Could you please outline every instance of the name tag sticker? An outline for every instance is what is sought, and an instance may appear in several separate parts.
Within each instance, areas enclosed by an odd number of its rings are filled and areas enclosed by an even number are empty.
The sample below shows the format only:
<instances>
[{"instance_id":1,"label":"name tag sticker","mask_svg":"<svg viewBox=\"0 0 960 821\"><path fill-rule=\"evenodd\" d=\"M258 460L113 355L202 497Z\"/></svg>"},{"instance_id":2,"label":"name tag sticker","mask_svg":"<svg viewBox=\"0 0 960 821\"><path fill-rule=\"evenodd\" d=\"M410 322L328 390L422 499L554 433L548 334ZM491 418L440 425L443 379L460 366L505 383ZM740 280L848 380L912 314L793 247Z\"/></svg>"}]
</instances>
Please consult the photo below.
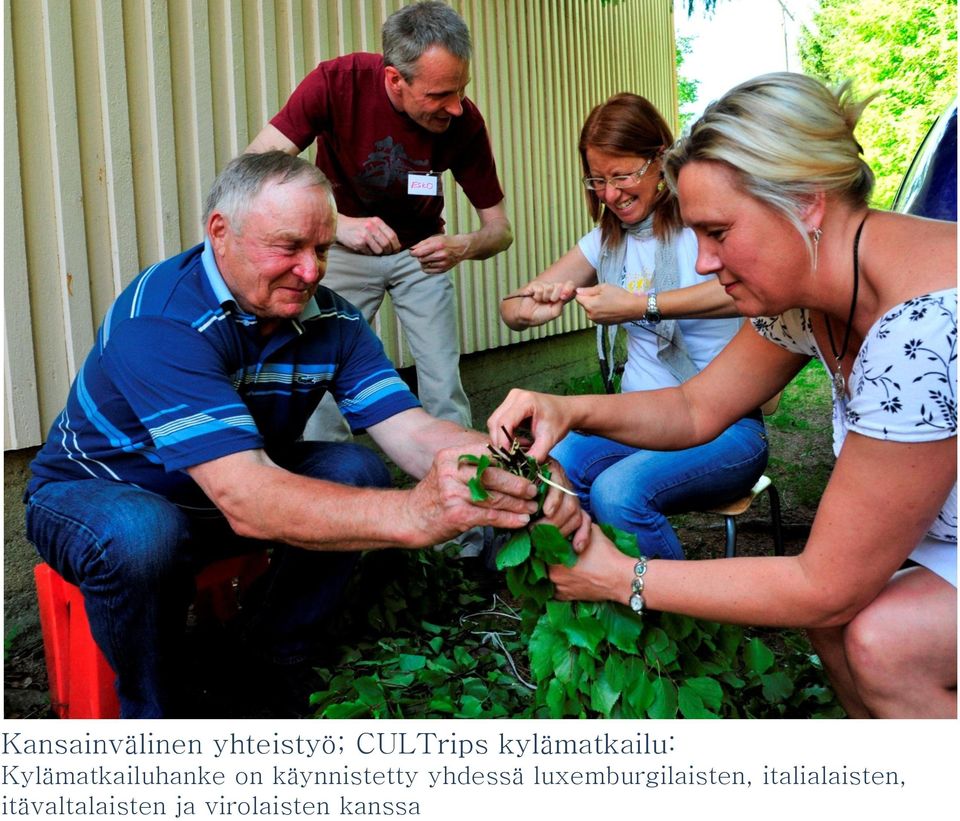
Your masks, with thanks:
<instances>
[{"instance_id":1,"label":"name tag sticker","mask_svg":"<svg viewBox=\"0 0 960 821\"><path fill-rule=\"evenodd\" d=\"M408 194L419 196L437 196L440 194L439 175L433 174L418 174L408 173Z\"/></svg>"}]
</instances>

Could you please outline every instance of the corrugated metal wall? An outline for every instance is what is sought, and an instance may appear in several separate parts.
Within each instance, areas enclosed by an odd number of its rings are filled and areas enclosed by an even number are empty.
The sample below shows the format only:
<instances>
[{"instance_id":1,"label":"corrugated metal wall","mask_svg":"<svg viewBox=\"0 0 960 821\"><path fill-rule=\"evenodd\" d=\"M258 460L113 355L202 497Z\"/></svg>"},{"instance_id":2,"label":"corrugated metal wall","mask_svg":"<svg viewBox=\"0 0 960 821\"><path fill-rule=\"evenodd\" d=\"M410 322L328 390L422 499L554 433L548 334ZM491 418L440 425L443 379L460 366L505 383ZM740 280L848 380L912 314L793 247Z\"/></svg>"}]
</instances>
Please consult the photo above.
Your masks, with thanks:
<instances>
[{"instance_id":1,"label":"corrugated metal wall","mask_svg":"<svg viewBox=\"0 0 960 821\"><path fill-rule=\"evenodd\" d=\"M70 383L111 300L140 269L199 241L203 197L218 169L243 149L317 61L354 50L379 51L379 30L384 18L403 4L400 0L4 0L4 132L5 450L39 444L64 401ZM528 280L570 247L589 225L578 180L576 137L588 109L619 90L646 94L674 122L676 117L672 0L452 0L471 28L475 49L469 96L477 102L488 123L517 240L509 251L485 262L460 265L457 274L463 351L468 353L587 326L581 312L572 308L552 325L519 335L499 323L497 296ZM474 210L448 179L447 221L450 231L471 230L478 224ZM397 364L409 364L389 309L383 311L378 329Z\"/></svg>"}]
</instances>

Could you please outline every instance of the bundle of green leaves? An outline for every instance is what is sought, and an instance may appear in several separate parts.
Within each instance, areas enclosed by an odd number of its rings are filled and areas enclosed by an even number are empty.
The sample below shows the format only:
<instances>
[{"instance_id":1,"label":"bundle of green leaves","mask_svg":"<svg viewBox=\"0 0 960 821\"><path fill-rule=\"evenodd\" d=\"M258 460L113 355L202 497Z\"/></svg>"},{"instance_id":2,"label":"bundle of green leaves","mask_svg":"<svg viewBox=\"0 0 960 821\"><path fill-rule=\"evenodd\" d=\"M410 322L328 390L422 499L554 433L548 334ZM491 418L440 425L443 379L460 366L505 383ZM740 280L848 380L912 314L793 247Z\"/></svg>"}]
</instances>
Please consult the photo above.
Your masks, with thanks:
<instances>
[{"instance_id":1,"label":"bundle of green leaves","mask_svg":"<svg viewBox=\"0 0 960 821\"><path fill-rule=\"evenodd\" d=\"M549 565L573 566L578 558L567 538L554 525L538 522L513 534L495 557L498 570L505 570L508 589L520 604L522 632L529 637L528 653L531 678L536 687L531 714L537 717L684 718L739 717L767 713L772 705L786 705L795 695L795 675L775 668L775 655L760 638L746 638L743 628L666 613L649 613L642 618L616 602L557 602L548 571ZM510 451L491 449L491 457L462 457L478 469L470 484L475 501L486 497L481 474L491 464L537 482L541 504L550 483L550 474L515 443ZM634 557L640 556L635 536L602 524L602 530L624 554ZM832 693L821 685L800 693L832 711Z\"/></svg>"}]
</instances>

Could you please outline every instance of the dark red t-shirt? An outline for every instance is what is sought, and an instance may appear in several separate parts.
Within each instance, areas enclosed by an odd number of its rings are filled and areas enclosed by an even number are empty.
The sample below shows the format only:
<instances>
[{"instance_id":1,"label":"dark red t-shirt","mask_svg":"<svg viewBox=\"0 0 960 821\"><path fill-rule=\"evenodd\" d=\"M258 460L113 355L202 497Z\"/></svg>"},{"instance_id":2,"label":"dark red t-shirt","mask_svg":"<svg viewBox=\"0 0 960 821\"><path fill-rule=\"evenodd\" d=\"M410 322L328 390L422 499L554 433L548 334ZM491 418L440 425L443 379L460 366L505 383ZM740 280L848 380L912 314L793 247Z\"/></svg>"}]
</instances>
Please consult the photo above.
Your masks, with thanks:
<instances>
[{"instance_id":1,"label":"dark red t-shirt","mask_svg":"<svg viewBox=\"0 0 960 821\"><path fill-rule=\"evenodd\" d=\"M317 139L317 164L332 181L338 210L346 216L378 216L396 231L404 248L443 230L443 198L407 194L407 174L450 170L472 204L479 209L493 207L504 198L483 117L470 99L463 99L463 115L453 119L447 131L439 135L427 131L393 108L385 91L383 58L378 54L356 53L321 62L299 85L271 123L302 150Z\"/></svg>"}]
</instances>

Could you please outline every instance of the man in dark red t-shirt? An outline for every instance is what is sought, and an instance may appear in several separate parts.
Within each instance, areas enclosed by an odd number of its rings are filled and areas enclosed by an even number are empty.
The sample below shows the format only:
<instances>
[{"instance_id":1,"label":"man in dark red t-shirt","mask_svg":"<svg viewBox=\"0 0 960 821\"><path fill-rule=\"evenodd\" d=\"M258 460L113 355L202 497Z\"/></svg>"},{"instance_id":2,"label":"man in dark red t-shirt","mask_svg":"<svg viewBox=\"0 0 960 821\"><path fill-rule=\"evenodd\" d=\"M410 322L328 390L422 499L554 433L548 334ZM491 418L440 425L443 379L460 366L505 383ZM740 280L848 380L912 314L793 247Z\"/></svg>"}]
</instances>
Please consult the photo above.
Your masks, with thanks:
<instances>
[{"instance_id":1,"label":"man in dark red t-shirt","mask_svg":"<svg viewBox=\"0 0 960 821\"><path fill-rule=\"evenodd\" d=\"M299 85L281 110L246 149L251 152L279 149L296 155L316 140L318 165L332 181L339 215L334 246L330 250L324 284L354 303L370 322L388 291L417 367L419 397L429 414L471 426L470 408L459 375L459 344L452 282L447 272L464 259L486 259L510 246L512 234L483 116L465 95L471 54L470 34L463 20L445 4L431 1L407 6L391 15L383 26L383 55L356 53L321 62ZM481 227L472 233L444 234L443 197L439 174L449 168L479 215ZM343 425L335 408L321 406L304 434L310 438L343 438Z\"/></svg>"}]
</instances>

